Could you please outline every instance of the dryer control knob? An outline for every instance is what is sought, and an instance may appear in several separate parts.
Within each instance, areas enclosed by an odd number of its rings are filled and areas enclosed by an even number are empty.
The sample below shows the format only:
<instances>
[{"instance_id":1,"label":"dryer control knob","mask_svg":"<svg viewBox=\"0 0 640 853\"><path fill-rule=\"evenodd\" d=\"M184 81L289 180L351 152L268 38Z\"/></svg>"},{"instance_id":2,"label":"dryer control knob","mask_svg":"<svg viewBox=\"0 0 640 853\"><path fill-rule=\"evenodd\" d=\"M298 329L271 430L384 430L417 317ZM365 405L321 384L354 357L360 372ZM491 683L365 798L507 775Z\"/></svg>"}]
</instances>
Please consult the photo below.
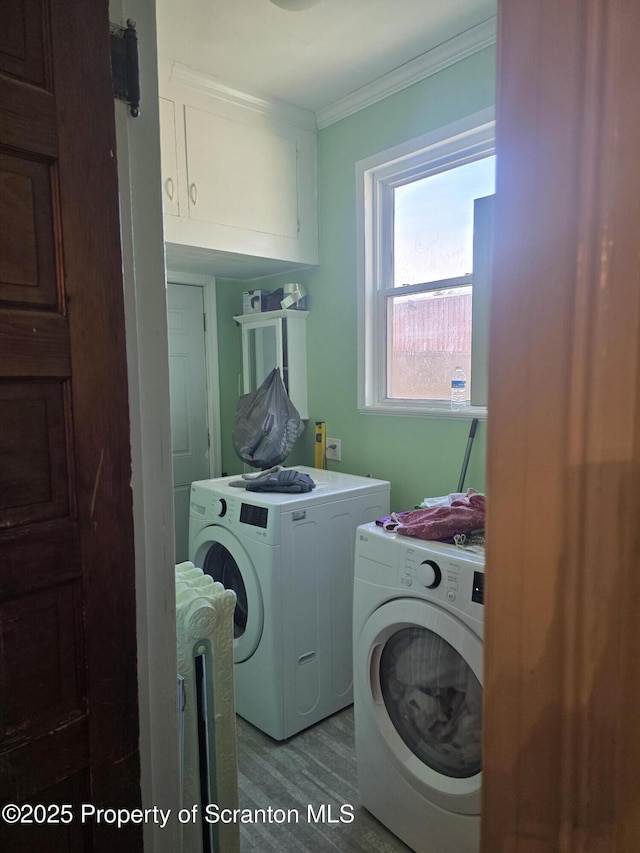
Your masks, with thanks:
<instances>
[{"instance_id":1,"label":"dryer control knob","mask_svg":"<svg viewBox=\"0 0 640 853\"><path fill-rule=\"evenodd\" d=\"M441 582L442 576L441 571L436 561L428 560L421 563L420 570L420 576L421 582L427 589L434 589L438 587Z\"/></svg>"},{"instance_id":2,"label":"dryer control knob","mask_svg":"<svg viewBox=\"0 0 640 853\"><path fill-rule=\"evenodd\" d=\"M214 506L214 512L220 517L225 517L227 510L227 504L226 499L222 498L215 501Z\"/></svg>"}]
</instances>

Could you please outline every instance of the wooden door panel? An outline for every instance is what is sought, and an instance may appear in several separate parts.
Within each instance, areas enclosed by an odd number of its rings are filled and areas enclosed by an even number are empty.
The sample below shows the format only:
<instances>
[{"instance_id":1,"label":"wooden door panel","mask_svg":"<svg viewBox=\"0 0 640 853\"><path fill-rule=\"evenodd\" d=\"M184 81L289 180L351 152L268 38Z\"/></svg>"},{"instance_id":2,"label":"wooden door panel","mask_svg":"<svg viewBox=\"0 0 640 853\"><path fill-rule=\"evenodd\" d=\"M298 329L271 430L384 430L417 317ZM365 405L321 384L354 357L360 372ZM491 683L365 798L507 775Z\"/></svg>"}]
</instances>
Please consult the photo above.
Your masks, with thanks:
<instances>
[{"instance_id":1,"label":"wooden door panel","mask_svg":"<svg viewBox=\"0 0 640 853\"><path fill-rule=\"evenodd\" d=\"M65 721L64 727L59 731L52 730L28 739L24 738L0 755L0 802L22 803L39 796L47 798L52 787L78 773L86 773L91 788L88 722L86 716ZM89 799L79 802L91 802L93 797L89 789ZM0 831L3 825L0 821Z\"/></svg>"},{"instance_id":2,"label":"wooden door panel","mask_svg":"<svg viewBox=\"0 0 640 853\"><path fill-rule=\"evenodd\" d=\"M55 129L56 103L52 94L10 78L4 78L0 71L0 145L9 148L24 149L25 145L34 154L55 158L57 154L57 135Z\"/></svg>"},{"instance_id":3,"label":"wooden door panel","mask_svg":"<svg viewBox=\"0 0 640 853\"><path fill-rule=\"evenodd\" d=\"M82 662L82 628L78 606L81 602L81 586L76 582L52 587L17 600L0 604L0 643L3 649L3 666L0 672L0 738L10 739L23 734L34 734L49 724L74 713L80 714L86 712L81 688Z\"/></svg>"},{"instance_id":4,"label":"wooden door panel","mask_svg":"<svg viewBox=\"0 0 640 853\"><path fill-rule=\"evenodd\" d=\"M75 819L69 824L58 823L43 827L37 824L15 827L0 823L0 849L18 853L80 853L91 849L90 827ZM29 805L35 806L52 804L56 805L77 802L89 802L90 794L86 773L78 773L64 781L52 786L43 800L38 796L27 801ZM36 810L35 814L41 816L42 810ZM48 813L55 814L55 810Z\"/></svg>"},{"instance_id":5,"label":"wooden door panel","mask_svg":"<svg viewBox=\"0 0 640 853\"><path fill-rule=\"evenodd\" d=\"M73 519L61 521L57 520L37 525L27 525L2 534L0 541L2 557L2 567L0 573L0 602L25 596L32 591L72 580L81 576L81 558L77 522ZM46 542L46 550L43 550L42 542Z\"/></svg>"},{"instance_id":6,"label":"wooden door panel","mask_svg":"<svg viewBox=\"0 0 640 853\"><path fill-rule=\"evenodd\" d=\"M0 509L3 515L3 527L11 527L68 515L70 499L67 466L66 430L64 410L64 391L62 382L11 382L0 382Z\"/></svg>"},{"instance_id":7,"label":"wooden door panel","mask_svg":"<svg viewBox=\"0 0 640 853\"><path fill-rule=\"evenodd\" d=\"M0 72L11 74L35 84L44 84L45 78L44 34L43 30L44 20L42 0L3 0L2 7L3 25L0 29Z\"/></svg>"},{"instance_id":8,"label":"wooden door panel","mask_svg":"<svg viewBox=\"0 0 640 853\"><path fill-rule=\"evenodd\" d=\"M0 309L0 349L1 375L8 377L68 377L71 373L71 366L68 321L66 317L51 313Z\"/></svg>"},{"instance_id":9,"label":"wooden door panel","mask_svg":"<svg viewBox=\"0 0 640 853\"><path fill-rule=\"evenodd\" d=\"M56 259L54 249L51 168L49 164L15 156L0 154L0 231L6 236L0 245L0 302L24 303L53 308L57 305Z\"/></svg>"}]
</instances>

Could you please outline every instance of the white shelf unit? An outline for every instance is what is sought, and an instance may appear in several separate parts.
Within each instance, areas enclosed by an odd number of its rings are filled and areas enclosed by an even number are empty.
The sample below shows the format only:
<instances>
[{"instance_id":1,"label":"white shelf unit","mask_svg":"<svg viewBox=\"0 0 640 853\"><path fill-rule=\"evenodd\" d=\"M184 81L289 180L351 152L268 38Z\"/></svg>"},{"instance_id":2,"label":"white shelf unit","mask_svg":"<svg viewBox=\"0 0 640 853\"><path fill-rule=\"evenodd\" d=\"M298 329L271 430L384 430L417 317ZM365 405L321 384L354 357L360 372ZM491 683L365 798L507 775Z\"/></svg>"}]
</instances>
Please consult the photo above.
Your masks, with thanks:
<instances>
[{"instance_id":1,"label":"white shelf unit","mask_svg":"<svg viewBox=\"0 0 640 853\"><path fill-rule=\"evenodd\" d=\"M307 385L306 322L309 312L290 309L235 316L234 320L242 327L243 377L244 393L250 393L257 389L274 367L279 367L284 384L291 401L303 419L308 419Z\"/></svg>"}]
</instances>

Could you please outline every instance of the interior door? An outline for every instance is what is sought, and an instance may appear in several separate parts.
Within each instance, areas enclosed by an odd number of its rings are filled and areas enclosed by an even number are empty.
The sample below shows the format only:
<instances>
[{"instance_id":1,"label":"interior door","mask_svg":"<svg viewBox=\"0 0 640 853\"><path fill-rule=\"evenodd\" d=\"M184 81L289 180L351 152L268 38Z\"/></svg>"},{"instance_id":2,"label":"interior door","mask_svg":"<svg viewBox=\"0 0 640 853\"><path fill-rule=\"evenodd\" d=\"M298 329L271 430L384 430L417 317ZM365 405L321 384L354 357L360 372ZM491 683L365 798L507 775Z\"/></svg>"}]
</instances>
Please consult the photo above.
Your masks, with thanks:
<instances>
[{"instance_id":1,"label":"interior door","mask_svg":"<svg viewBox=\"0 0 640 853\"><path fill-rule=\"evenodd\" d=\"M38 820L27 825L0 823L0 849L13 851L140 850L141 826L120 829L79 819L79 803L130 808L140 804L139 775L135 603L128 407L114 123L110 73L107 2L84 3L79 0L4 0L0 13L0 445L0 803L16 803L28 818L28 803L69 804L73 818L44 826Z\"/></svg>"},{"instance_id":2,"label":"interior door","mask_svg":"<svg viewBox=\"0 0 640 853\"><path fill-rule=\"evenodd\" d=\"M192 481L205 479L210 476L206 368L205 353L203 296L201 287L169 283L167 292L168 316L171 419L174 485L176 563L188 560L189 511L190 489Z\"/></svg>"}]
</instances>

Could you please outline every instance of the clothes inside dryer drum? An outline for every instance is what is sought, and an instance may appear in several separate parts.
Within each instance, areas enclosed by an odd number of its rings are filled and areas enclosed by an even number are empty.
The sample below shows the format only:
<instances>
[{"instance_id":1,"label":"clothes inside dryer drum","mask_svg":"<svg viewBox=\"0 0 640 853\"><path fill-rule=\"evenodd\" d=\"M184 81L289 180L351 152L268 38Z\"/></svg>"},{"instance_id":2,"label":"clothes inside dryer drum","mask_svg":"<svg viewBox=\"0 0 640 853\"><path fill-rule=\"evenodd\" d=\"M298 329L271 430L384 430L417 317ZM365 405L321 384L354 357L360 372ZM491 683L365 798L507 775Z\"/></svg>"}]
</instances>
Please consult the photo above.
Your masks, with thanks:
<instances>
[{"instance_id":1,"label":"clothes inside dryer drum","mask_svg":"<svg viewBox=\"0 0 640 853\"><path fill-rule=\"evenodd\" d=\"M214 581L219 581L226 589L233 590L236 595L236 605L234 613L234 639L239 637L245 632L248 614L248 603L246 590L242 575L236 561L230 552L221 543L214 543L207 551L202 568L205 574L210 575Z\"/></svg>"},{"instance_id":2,"label":"clothes inside dryer drum","mask_svg":"<svg viewBox=\"0 0 640 853\"><path fill-rule=\"evenodd\" d=\"M467 778L481 772L481 758L482 687L470 667L454 648L441 637L426 628L416 626L400 629L389 638L382 652L379 672L381 689L387 712L399 735L412 752L435 771L453 778Z\"/></svg>"}]
</instances>

